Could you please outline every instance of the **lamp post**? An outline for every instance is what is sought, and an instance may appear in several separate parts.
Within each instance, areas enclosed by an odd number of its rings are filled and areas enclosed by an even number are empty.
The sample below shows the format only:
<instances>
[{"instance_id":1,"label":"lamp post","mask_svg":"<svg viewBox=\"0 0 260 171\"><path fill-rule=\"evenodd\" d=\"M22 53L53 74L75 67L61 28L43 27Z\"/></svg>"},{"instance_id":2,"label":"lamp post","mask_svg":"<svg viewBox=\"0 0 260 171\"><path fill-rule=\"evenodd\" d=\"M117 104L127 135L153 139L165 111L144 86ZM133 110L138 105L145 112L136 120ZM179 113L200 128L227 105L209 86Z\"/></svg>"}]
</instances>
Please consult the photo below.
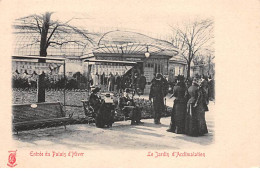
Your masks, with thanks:
<instances>
[{"instance_id":1,"label":"lamp post","mask_svg":"<svg viewBox=\"0 0 260 171\"><path fill-rule=\"evenodd\" d=\"M150 54L148 50L148 45L147 48L146 46L147 50L145 53L145 57L148 58L150 57Z\"/></svg>"},{"instance_id":2,"label":"lamp post","mask_svg":"<svg viewBox=\"0 0 260 171\"><path fill-rule=\"evenodd\" d=\"M150 57L150 54L148 48L148 44L146 48L147 49L144 55L145 55L146 58L144 62ZM143 65L143 71L144 73L145 63Z\"/></svg>"},{"instance_id":3,"label":"lamp post","mask_svg":"<svg viewBox=\"0 0 260 171\"><path fill-rule=\"evenodd\" d=\"M121 50L121 60L123 60L123 55L124 53L122 45L120 48Z\"/></svg>"},{"instance_id":4,"label":"lamp post","mask_svg":"<svg viewBox=\"0 0 260 171\"><path fill-rule=\"evenodd\" d=\"M150 57L150 53L148 49L148 44L146 47L146 51L144 55L145 55L145 59L143 65L143 74L144 72L145 66L145 62L146 64L149 57Z\"/></svg>"}]
</instances>

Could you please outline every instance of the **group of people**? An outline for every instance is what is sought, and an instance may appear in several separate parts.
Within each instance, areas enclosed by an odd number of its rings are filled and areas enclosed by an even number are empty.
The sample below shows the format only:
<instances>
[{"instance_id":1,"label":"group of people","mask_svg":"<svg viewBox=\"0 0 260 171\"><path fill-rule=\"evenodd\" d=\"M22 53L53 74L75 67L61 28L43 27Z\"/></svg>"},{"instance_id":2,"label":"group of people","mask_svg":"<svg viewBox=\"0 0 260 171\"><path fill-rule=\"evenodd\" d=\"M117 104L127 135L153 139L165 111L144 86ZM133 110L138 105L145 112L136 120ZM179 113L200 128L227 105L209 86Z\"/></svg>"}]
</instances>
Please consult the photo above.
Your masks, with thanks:
<instances>
[{"instance_id":1,"label":"group of people","mask_svg":"<svg viewBox=\"0 0 260 171\"><path fill-rule=\"evenodd\" d=\"M120 95L118 106L120 110L121 110L125 117L127 117L131 119L131 125L136 125L144 123L142 122L141 121L141 108L135 104L133 97L133 92L130 92L130 89L128 88L127 87L121 97ZM105 121L103 122L109 123L107 125L109 128L113 122L113 116L110 112L111 111L115 111L115 106L113 105L109 106L112 107L109 111L102 111L102 104L104 104L104 100L102 100L99 94L99 93L101 89L98 87L97 87L93 89L89 98L89 104L91 108L93 117L97 118L97 116L106 115L107 115L111 114L111 119L109 119L110 116L106 117L107 122ZM101 116L104 118L106 118L105 117Z\"/></svg>"},{"instance_id":2,"label":"group of people","mask_svg":"<svg viewBox=\"0 0 260 171\"><path fill-rule=\"evenodd\" d=\"M133 87L134 91L138 96L139 94L139 96L144 94L144 90L147 83L146 80L146 78L142 72L140 76L139 77L138 73L135 73L133 80Z\"/></svg>"},{"instance_id":3,"label":"group of people","mask_svg":"<svg viewBox=\"0 0 260 171\"><path fill-rule=\"evenodd\" d=\"M208 81L203 76L201 79L195 77L192 81L192 83L188 88L183 76L177 76L177 83L173 89L173 93L171 97L175 97L173 109L172 111L170 127L167 131L172 132L179 134L186 134L192 136L200 136L208 133L207 125L205 118L205 112L209 110L207 106L209 102L208 85Z\"/></svg>"},{"instance_id":4,"label":"group of people","mask_svg":"<svg viewBox=\"0 0 260 171\"><path fill-rule=\"evenodd\" d=\"M106 87L108 91L120 91L125 88L125 86L129 84L129 80L126 78L122 76L117 73L114 76L111 72L108 76L104 73L100 75L97 73L91 77L90 78L90 84L95 87L103 85Z\"/></svg>"},{"instance_id":5,"label":"group of people","mask_svg":"<svg viewBox=\"0 0 260 171\"><path fill-rule=\"evenodd\" d=\"M208 79L204 76L200 78L198 77L193 78L192 82L185 81L184 76L177 76L177 82L174 86L171 98L175 96L173 108L171 116L171 121L169 129L166 131L181 134L186 134L192 136L200 136L208 133L207 126L205 118L205 112L209 110L208 107L209 100L214 97L214 92L210 86L211 84L211 78ZM119 99L119 103L118 104L121 111L127 116L131 118L131 125L141 124L141 110L134 102L133 97L137 90L137 95L138 93L137 89L141 89L142 94L146 84L146 80L143 75L139 76L135 73L132 88L133 91L130 94L130 89L126 87L123 94ZM169 84L166 78L162 74L157 73L151 82L151 87L149 95L149 100L153 101L154 121L155 124L161 124L160 120L162 115L165 111L165 98L169 91ZM96 96L92 94L90 101L95 106L95 110L98 110L99 106L96 102L98 101ZM108 80L109 89L113 81L111 81L113 76L111 74ZM101 89L96 89L93 91L95 95L95 93Z\"/></svg>"},{"instance_id":6,"label":"group of people","mask_svg":"<svg viewBox=\"0 0 260 171\"><path fill-rule=\"evenodd\" d=\"M127 88L133 87L138 95L142 95L144 93L145 85L147 84L146 79L146 77L142 74L140 75L137 73L134 74L133 81L130 77L132 76L124 75L119 75L117 72L114 76L111 72L108 76L108 78L104 73L100 75L97 73L89 79L92 81L90 81L91 85L95 87L97 86L104 85L106 86L108 91L112 92L115 91L121 93Z\"/></svg>"},{"instance_id":7,"label":"group of people","mask_svg":"<svg viewBox=\"0 0 260 171\"><path fill-rule=\"evenodd\" d=\"M141 121L141 108L135 104L133 97L133 92L131 92L129 88L126 88L123 94L119 99L119 107L122 112L123 112L124 116L131 118L131 125L136 125L144 123L142 122Z\"/></svg>"}]
</instances>

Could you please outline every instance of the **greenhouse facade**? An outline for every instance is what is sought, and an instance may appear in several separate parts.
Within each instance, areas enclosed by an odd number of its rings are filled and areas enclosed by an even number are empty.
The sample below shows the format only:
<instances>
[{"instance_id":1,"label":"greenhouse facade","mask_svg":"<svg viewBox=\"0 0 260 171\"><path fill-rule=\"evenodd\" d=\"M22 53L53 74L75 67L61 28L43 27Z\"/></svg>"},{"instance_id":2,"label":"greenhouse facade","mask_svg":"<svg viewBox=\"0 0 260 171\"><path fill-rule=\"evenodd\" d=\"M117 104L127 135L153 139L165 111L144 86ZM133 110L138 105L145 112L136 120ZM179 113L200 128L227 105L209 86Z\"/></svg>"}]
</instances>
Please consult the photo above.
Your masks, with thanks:
<instances>
[{"instance_id":1,"label":"greenhouse facade","mask_svg":"<svg viewBox=\"0 0 260 171\"><path fill-rule=\"evenodd\" d=\"M56 31L53 35L52 39L53 43L47 48L47 57L54 57L65 58L66 64L66 76L72 78L74 74L78 72L84 75L88 75L87 71L88 65L92 65L91 76L105 74L107 77L110 73L114 75L116 74L122 75L133 69L138 73L146 76L148 82L150 82L154 76L155 73L160 73L166 76L172 74L174 75L184 73L186 63L181 59L177 57L179 50L170 43L166 41L152 38L139 33L127 31L111 31L103 34L97 33L88 33L88 38L92 41L87 40L84 34L67 29L64 31ZM14 33L13 56L39 56L40 42L40 34L34 28L21 26L19 23L14 25ZM40 74L43 72L49 74L54 81L60 79L64 73L63 65L61 62L47 61L44 63L37 63L37 60L12 60L12 70L14 75L20 74L25 75L35 75ZM83 63L87 59L123 61L132 61L138 64L133 68L129 66L108 64L99 64Z\"/></svg>"}]
</instances>

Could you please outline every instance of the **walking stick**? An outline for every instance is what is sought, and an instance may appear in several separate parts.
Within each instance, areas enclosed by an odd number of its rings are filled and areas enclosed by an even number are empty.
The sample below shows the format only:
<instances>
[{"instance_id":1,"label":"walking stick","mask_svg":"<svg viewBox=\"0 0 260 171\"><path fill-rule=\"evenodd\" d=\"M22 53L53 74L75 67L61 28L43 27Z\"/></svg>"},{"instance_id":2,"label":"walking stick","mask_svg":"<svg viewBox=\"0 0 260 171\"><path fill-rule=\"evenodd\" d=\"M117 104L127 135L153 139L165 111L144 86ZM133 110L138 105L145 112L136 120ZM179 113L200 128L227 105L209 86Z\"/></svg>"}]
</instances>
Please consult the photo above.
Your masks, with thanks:
<instances>
[{"instance_id":1,"label":"walking stick","mask_svg":"<svg viewBox=\"0 0 260 171\"><path fill-rule=\"evenodd\" d=\"M167 111L166 100L166 96L164 100L165 100L165 116L167 116Z\"/></svg>"}]
</instances>

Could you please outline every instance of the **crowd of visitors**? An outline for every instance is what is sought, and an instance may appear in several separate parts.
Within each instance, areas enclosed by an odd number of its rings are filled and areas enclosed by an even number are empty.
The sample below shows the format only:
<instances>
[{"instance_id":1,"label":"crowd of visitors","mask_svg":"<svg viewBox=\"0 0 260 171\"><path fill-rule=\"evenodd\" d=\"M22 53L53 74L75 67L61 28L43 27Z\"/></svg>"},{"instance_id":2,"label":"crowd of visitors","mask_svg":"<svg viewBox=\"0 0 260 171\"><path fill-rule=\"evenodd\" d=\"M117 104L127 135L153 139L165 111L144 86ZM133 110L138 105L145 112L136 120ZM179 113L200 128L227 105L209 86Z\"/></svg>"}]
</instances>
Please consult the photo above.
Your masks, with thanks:
<instances>
[{"instance_id":1,"label":"crowd of visitors","mask_svg":"<svg viewBox=\"0 0 260 171\"><path fill-rule=\"evenodd\" d=\"M114 92L123 93L123 91L127 88L133 88L136 94L140 95L144 94L144 90L147 83L146 81L146 77L142 74L140 75L137 73L135 73L132 81L131 75L119 75L117 72L114 76L111 72L107 77L104 72L101 76L97 72L95 75L90 78L90 80L91 86L96 87L104 86L107 91Z\"/></svg>"},{"instance_id":2,"label":"crowd of visitors","mask_svg":"<svg viewBox=\"0 0 260 171\"><path fill-rule=\"evenodd\" d=\"M209 111L208 106L209 100L214 100L214 80L209 77L209 79L205 76L197 76L193 78L191 83L182 76L177 76L177 82L173 88L173 92L171 97L175 97L174 104L171 117L171 121L169 129L166 131L173 132L179 134L186 134L192 136L200 136L208 133L207 126L205 118L205 112Z\"/></svg>"},{"instance_id":3,"label":"crowd of visitors","mask_svg":"<svg viewBox=\"0 0 260 171\"><path fill-rule=\"evenodd\" d=\"M211 77L204 76L198 76L198 75L191 79L185 79L182 75L177 76L176 82L170 83L167 80L162 74L158 73L152 78L149 96L149 100L153 102L154 120L154 124L161 124L160 120L162 115L165 111L165 98L169 92L172 93L170 98L175 97L171 117L171 121L169 129L166 131L171 132L179 134L186 134L192 136L200 136L208 133L207 126L205 118L205 113L209 110L207 106L210 100L214 100L215 93L214 88L214 81ZM147 84L145 76L142 74L135 73L134 76L126 76L128 75L121 76L116 73L114 76L111 72L108 77L105 77L103 73L100 77L97 73L93 78L93 86L107 85L107 90L110 91L122 93L129 94L129 88L133 89L133 95L140 95L144 94L144 90ZM139 109L135 106L133 114L138 113L138 116L133 117L131 124L136 124L140 123L140 113ZM127 96L122 96L120 102L121 100L123 106L128 106L132 99ZM124 112L129 113L130 108L126 107ZM129 106L134 106L133 104Z\"/></svg>"}]
</instances>

